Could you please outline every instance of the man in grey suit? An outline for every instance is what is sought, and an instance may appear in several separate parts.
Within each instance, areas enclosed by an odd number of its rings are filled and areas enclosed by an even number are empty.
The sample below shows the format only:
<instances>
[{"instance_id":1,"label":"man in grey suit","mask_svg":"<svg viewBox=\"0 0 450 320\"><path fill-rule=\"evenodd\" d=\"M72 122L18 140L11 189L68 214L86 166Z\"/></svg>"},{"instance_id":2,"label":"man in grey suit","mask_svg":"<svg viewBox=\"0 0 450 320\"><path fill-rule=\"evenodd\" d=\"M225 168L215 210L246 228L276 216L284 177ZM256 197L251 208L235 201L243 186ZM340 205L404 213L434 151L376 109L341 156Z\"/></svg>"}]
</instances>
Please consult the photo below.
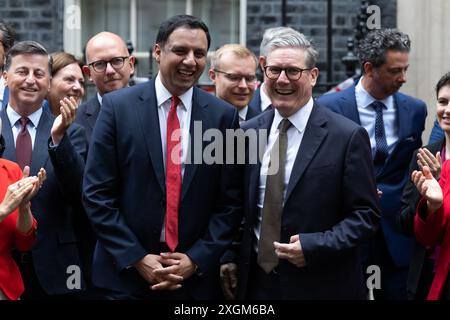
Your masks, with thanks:
<instances>
[{"instance_id":1,"label":"man in grey suit","mask_svg":"<svg viewBox=\"0 0 450 320\"><path fill-rule=\"evenodd\" d=\"M102 102L102 97L107 93L127 87L131 76L134 72L135 57L131 56L123 39L119 36L110 32L100 32L91 38L86 45L86 55L87 65L83 66L83 71L95 85L97 89L97 94L79 107L76 122L85 128L88 145Z\"/></svg>"}]
</instances>

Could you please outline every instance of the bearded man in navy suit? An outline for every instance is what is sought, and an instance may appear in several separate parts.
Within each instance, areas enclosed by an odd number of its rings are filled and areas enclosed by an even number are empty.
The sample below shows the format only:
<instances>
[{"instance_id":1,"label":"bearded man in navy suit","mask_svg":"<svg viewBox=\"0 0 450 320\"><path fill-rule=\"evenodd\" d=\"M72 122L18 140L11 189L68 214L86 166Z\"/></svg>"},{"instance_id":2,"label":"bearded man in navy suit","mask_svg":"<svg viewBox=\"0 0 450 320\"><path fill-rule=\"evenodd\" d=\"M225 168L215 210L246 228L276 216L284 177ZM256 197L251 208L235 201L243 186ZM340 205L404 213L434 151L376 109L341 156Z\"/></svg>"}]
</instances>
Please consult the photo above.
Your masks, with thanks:
<instances>
[{"instance_id":1,"label":"bearded man in navy suit","mask_svg":"<svg viewBox=\"0 0 450 320\"><path fill-rule=\"evenodd\" d=\"M318 103L350 119L367 130L371 143L371 152L376 172L377 187L382 194L380 199L382 208L381 228L376 235L364 248L365 266L378 265L381 271L381 290L374 290L375 299L407 299L406 283L413 243L413 239L402 235L397 223L400 212L402 191L408 179L408 169L414 151L422 145L421 136L424 128L427 111L425 103L419 99L397 92L406 81L406 72L409 66L410 39L405 33L390 29L371 31L362 42L359 49L359 56L364 74L357 84L341 92L325 95L318 99Z\"/></svg>"}]
</instances>

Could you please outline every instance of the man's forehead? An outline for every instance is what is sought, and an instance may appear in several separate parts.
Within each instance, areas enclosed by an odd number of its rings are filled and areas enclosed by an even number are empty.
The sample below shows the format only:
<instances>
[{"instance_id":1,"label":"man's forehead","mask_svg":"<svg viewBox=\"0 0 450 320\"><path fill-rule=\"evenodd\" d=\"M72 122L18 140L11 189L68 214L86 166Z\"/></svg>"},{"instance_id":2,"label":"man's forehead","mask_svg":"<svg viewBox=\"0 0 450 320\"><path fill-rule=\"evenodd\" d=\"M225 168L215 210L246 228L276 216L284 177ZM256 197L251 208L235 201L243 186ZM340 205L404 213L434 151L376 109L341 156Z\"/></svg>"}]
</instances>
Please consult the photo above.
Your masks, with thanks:
<instances>
[{"instance_id":1,"label":"man's forehead","mask_svg":"<svg viewBox=\"0 0 450 320\"><path fill-rule=\"evenodd\" d=\"M15 65L16 67L27 66L31 66L36 67L36 65L45 69L47 68L48 64L48 56L46 55L34 54L17 54L11 58L11 64Z\"/></svg>"}]
</instances>

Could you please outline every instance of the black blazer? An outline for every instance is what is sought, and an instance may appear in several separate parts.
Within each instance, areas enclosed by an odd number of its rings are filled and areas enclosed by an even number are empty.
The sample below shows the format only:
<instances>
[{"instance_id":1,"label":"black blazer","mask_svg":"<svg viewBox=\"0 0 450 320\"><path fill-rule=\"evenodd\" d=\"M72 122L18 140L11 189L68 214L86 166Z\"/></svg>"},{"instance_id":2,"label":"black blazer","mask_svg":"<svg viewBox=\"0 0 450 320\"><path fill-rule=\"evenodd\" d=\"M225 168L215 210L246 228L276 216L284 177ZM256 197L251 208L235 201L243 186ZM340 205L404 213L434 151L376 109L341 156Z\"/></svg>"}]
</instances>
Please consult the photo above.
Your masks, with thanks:
<instances>
[{"instance_id":1,"label":"black blazer","mask_svg":"<svg viewBox=\"0 0 450 320\"><path fill-rule=\"evenodd\" d=\"M414 219L416 212L417 205L421 197L421 196L411 179L411 175L414 170L419 170L417 162L417 156L418 150L416 150L413 156L409 167L408 180L404 189L401 202L402 206L398 222L403 234L410 237L414 237ZM424 261L426 257L426 248L416 240L414 246L409 271L407 284L408 298L412 300L415 299L419 283L421 279ZM426 148L434 155L441 150L444 143L444 139L429 145L423 147Z\"/></svg>"},{"instance_id":2,"label":"black blazer","mask_svg":"<svg viewBox=\"0 0 450 320\"><path fill-rule=\"evenodd\" d=\"M87 141L89 146L91 136L101 107L96 93L95 96L80 105L78 110L77 115L75 122L83 127L84 127Z\"/></svg>"},{"instance_id":3,"label":"black blazer","mask_svg":"<svg viewBox=\"0 0 450 320\"><path fill-rule=\"evenodd\" d=\"M85 208L99 239L95 252L93 267L93 282L99 287L131 293L149 286L134 268L128 268L149 253L159 254L160 237L166 208L165 177L154 80L104 95L100 113L91 140L83 186L83 197ZM233 238L234 231L238 226L241 219L241 174L235 166L192 162L185 165L179 214L179 244L176 250L185 253L198 265L200 274L195 274L184 282L183 286L193 299L210 299L217 297L220 291L217 270L220 257ZM194 121L197 128L201 123L201 134L211 128L216 128L225 135L226 128L239 128L237 112L232 106L194 86L191 120L191 149L195 140ZM202 151L210 143L204 142L200 146Z\"/></svg>"},{"instance_id":4,"label":"black blazer","mask_svg":"<svg viewBox=\"0 0 450 320\"><path fill-rule=\"evenodd\" d=\"M282 216L281 242L288 243L291 236L298 233L307 264L304 268L297 268L286 260L280 260L279 269L282 295L279 299L364 299L366 295L358 248L361 242L372 236L378 227L380 212L367 132L349 120L315 104L307 124L301 144L297 154L287 188ZM245 165L244 184L244 198L245 220L244 234L238 261L238 298L245 299L248 283L248 276L254 239L253 229L257 221L258 213L257 203L261 162L258 158L258 163ZM270 110L245 123L242 129L270 130L275 111Z\"/></svg>"},{"instance_id":5,"label":"black blazer","mask_svg":"<svg viewBox=\"0 0 450 320\"><path fill-rule=\"evenodd\" d=\"M80 259L77 235L74 229L74 214L80 211L74 209L79 208L81 191L80 186L86 152L86 145L84 129L78 125L74 124L69 128L58 147L52 149L49 147L50 133L55 117L44 110L38 124L32 155L32 160L30 174L35 175L42 166L47 172L47 178L41 189L32 201L31 209L37 221L38 226L37 239L32 251L33 261L37 277L42 287L48 295L72 293L80 290L75 289L71 290L67 288L68 271L70 266L80 266L82 274L81 290L85 289L84 266L82 259ZM5 110L1 115L3 123L2 132L6 145L3 157L12 161L16 161L15 145L10 122Z\"/></svg>"}]
</instances>

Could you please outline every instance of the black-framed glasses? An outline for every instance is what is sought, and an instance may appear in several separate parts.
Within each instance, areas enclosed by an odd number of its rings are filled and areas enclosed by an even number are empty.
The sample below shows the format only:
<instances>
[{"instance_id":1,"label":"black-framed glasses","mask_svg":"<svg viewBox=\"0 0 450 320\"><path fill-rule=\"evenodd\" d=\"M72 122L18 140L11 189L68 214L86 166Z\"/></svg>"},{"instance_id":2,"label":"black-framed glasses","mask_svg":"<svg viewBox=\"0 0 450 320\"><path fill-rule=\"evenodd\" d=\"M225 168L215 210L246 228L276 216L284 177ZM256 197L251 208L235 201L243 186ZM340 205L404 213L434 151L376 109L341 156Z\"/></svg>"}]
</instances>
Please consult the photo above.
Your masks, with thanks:
<instances>
[{"instance_id":1,"label":"black-framed glasses","mask_svg":"<svg viewBox=\"0 0 450 320\"><path fill-rule=\"evenodd\" d=\"M100 73L105 71L108 63L116 70L117 70L121 69L124 65L125 60L129 58L129 56L125 56L123 57L115 57L109 60L98 60L93 62L89 64L88 65L93 68L96 72Z\"/></svg>"},{"instance_id":2,"label":"black-framed glasses","mask_svg":"<svg viewBox=\"0 0 450 320\"><path fill-rule=\"evenodd\" d=\"M265 66L264 69L266 75L269 79L273 80L277 80L283 71L284 71L287 78L292 81L296 81L300 79L304 71L309 71L313 69L311 68L305 68L305 69L293 67L283 68L275 66Z\"/></svg>"},{"instance_id":3,"label":"black-framed glasses","mask_svg":"<svg viewBox=\"0 0 450 320\"><path fill-rule=\"evenodd\" d=\"M233 73L229 73L216 69L214 69L214 71L222 74L230 81L235 83L239 83L242 79L245 79L246 83L251 84L255 83L257 79L256 75L245 75Z\"/></svg>"}]
</instances>

